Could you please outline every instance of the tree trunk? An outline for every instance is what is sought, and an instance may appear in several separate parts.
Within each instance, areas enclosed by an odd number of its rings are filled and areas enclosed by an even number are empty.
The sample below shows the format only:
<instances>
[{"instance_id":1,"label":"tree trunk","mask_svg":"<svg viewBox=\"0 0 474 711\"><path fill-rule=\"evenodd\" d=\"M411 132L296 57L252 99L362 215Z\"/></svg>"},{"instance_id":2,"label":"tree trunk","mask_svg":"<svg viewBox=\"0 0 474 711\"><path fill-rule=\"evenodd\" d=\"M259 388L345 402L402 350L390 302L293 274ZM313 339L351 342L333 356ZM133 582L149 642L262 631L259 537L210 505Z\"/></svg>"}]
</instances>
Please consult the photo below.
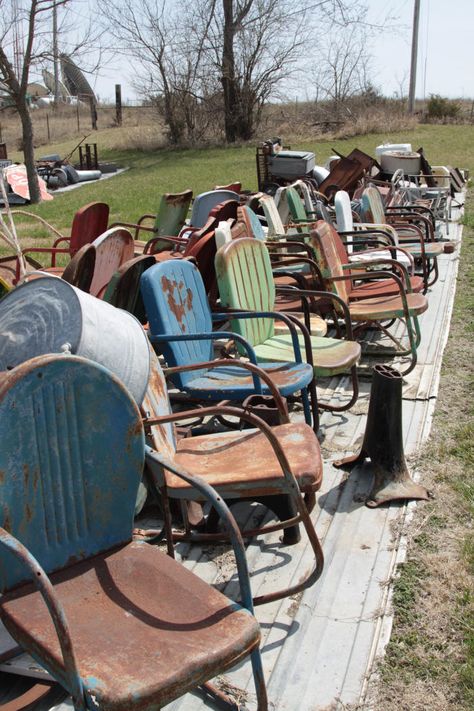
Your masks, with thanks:
<instances>
[{"instance_id":1,"label":"tree trunk","mask_svg":"<svg viewBox=\"0 0 474 711\"><path fill-rule=\"evenodd\" d=\"M26 169L31 203L35 204L41 202L41 195L39 186L38 177L35 165L34 152L34 145L33 128L30 113L25 99L17 101L17 110L21 120L22 126L23 150L24 158Z\"/></svg>"},{"instance_id":2,"label":"tree trunk","mask_svg":"<svg viewBox=\"0 0 474 711\"><path fill-rule=\"evenodd\" d=\"M222 75L221 79L223 88L224 106L224 119L225 137L228 142L235 142L237 137L238 113L237 88L235 74L234 39L235 31L233 5L233 0L223 0L224 18L222 63Z\"/></svg>"}]
</instances>

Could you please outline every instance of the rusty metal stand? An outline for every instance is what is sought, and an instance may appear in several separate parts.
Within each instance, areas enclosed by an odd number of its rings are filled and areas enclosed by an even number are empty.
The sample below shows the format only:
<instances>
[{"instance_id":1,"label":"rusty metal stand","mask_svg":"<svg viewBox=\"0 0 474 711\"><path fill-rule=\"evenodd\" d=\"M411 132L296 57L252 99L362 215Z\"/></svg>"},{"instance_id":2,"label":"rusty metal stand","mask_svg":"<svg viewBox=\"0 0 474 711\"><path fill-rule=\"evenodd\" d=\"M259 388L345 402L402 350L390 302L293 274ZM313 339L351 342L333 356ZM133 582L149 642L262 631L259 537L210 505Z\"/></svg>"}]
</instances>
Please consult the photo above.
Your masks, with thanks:
<instances>
[{"instance_id":1,"label":"rusty metal stand","mask_svg":"<svg viewBox=\"0 0 474 711\"><path fill-rule=\"evenodd\" d=\"M374 369L368 416L363 443L359 453L333 463L340 467L362 462L370 456L374 477L373 487L366 501L366 506L373 507L394 500L429 499L430 495L426 488L414 482L409 475L404 455L402 425L402 376L397 370L385 365L376 365Z\"/></svg>"}]
</instances>

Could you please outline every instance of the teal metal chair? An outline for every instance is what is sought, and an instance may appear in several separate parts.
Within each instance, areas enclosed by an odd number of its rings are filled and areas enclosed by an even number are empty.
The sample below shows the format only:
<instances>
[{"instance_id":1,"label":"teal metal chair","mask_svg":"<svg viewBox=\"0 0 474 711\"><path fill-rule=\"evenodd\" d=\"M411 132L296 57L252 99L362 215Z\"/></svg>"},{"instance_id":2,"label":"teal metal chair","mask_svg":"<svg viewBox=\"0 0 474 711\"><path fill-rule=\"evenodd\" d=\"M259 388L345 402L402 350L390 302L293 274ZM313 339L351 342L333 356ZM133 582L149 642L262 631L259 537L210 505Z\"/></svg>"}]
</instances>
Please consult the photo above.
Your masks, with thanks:
<instances>
[{"instance_id":1,"label":"teal metal chair","mask_svg":"<svg viewBox=\"0 0 474 711\"><path fill-rule=\"evenodd\" d=\"M102 366L75 356L41 356L16 367L2 379L0 387L0 494L2 503L0 517L0 617L13 638L71 694L75 710L156 711L198 685L223 698L208 681L250 655L254 673L259 711L266 711L268 707L259 651L259 626L252 614L252 599L242 538L228 509L207 483L184 472L164 453L145 448L143 428L138 408L121 382ZM155 547L132 540L134 506L145 456L150 468L162 471L163 466L205 496L225 519L237 558L242 606L230 600Z\"/></svg>"}]
</instances>

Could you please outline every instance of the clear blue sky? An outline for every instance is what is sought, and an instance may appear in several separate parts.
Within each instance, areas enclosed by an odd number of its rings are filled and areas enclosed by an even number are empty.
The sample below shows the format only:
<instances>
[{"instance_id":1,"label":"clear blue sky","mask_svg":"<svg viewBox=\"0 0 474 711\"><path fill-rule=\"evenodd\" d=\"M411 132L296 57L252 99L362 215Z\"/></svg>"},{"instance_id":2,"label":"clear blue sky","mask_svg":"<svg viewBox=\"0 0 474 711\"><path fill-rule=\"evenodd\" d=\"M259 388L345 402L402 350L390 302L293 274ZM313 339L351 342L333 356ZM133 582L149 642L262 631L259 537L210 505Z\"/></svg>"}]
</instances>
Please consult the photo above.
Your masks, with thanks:
<instances>
[{"instance_id":1,"label":"clear blue sky","mask_svg":"<svg viewBox=\"0 0 474 711\"><path fill-rule=\"evenodd\" d=\"M474 0L421 0L421 7L416 95L419 99L434 94L454 98L474 98L474 72L472 67L474 47ZM380 88L385 95L392 96L403 88L404 94L408 93L411 49L411 40L414 0L367 0L370 20L380 22L387 13L398 17L399 29L381 32L377 40L370 40L373 58L373 83ZM103 68L95 83L95 90L102 98L114 98L114 83L121 83L123 100L135 98L128 73L113 66ZM124 65L123 60L116 62L117 66Z\"/></svg>"}]
</instances>

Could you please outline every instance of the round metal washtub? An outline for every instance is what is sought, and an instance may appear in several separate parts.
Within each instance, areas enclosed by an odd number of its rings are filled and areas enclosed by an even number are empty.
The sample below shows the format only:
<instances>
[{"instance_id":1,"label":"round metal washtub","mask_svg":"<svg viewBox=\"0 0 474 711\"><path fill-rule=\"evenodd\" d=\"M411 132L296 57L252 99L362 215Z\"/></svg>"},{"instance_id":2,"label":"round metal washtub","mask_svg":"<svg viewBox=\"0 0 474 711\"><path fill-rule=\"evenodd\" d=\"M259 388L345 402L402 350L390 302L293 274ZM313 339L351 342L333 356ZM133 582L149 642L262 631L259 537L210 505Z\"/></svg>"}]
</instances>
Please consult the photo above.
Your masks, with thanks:
<instances>
[{"instance_id":1,"label":"round metal washtub","mask_svg":"<svg viewBox=\"0 0 474 711\"><path fill-rule=\"evenodd\" d=\"M72 286L61 279L49 275L24 284L11 291L0 302L0 371L10 369L31 358L42 354L69 351L102 364L118 376L127 387L137 403L141 404L148 384L150 365L150 354L147 336L138 320L126 311L114 307Z\"/></svg>"},{"instance_id":2,"label":"round metal washtub","mask_svg":"<svg viewBox=\"0 0 474 711\"><path fill-rule=\"evenodd\" d=\"M393 151L384 152L380 157L380 163L383 171L392 174L401 169L405 175L417 175L420 173L421 161L420 154L415 152Z\"/></svg>"}]
</instances>

